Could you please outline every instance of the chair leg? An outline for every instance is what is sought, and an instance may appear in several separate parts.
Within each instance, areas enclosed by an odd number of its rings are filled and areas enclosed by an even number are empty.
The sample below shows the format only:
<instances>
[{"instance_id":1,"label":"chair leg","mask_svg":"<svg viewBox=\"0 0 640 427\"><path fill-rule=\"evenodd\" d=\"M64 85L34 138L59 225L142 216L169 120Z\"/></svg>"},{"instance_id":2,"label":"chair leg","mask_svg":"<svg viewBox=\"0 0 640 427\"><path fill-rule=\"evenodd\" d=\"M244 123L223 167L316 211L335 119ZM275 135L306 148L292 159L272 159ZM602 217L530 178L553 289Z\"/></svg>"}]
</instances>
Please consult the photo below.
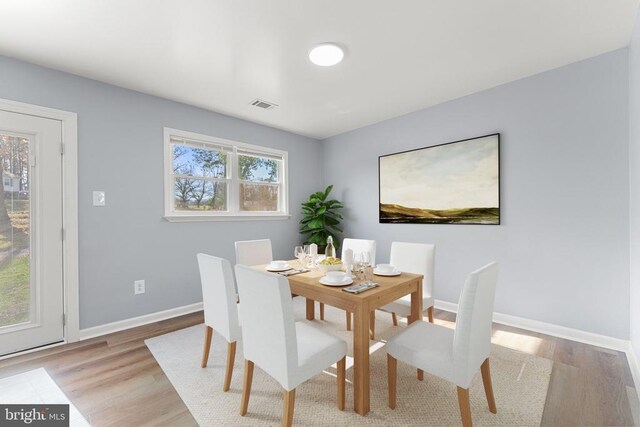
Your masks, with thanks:
<instances>
[{"instance_id":1,"label":"chair leg","mask_svg":"<svg viewBox=\"0 0 640 427\"><path fill-rule=\"evenodd\" d=\"M490 368L489 357L481 364L481 370L485 392L489 408L491 413L497 413L497 409L493 392L490 372Z\"/></svg>"},{"instance_id":2,"label":"chair leg","mask_svg":"<svg viewBox=\"0 0 640 427\"><path fill-rule=\"evenodd\" d=\"M346 369L346 356L337 362L337 405L339 410L343 411L345 407L345 387L346 377L345 373Z\"/></svg>"},{"instance_id":3,"label":"chair leg","mask_svg":"<svg viewBox=\"0 0 640 427\"><path fill-rule=\"evenodd\" d=\"M375 339L375 310L371 310L373 311L370 311L370 339L373 340Z\"/></svg>"},{"instance_id":4,"label":"chair leg","mask_svg":"<svg viewBox=\"0 0 640 427\"><path fill-rule=\"evenodd\" d=\"M350 312L346 311L346 327L347 331L351 331L352 327L351 328L351 323L352 317Z\"/></svg>"},{"instance_id":5,"label":"chair leg","mask_svg":"<svg viewBox=\"0 0 640 427\"><path fill-rule=\"evenodd\" d=\"M392 318L393 324L394 326L398 326L398 322L396 313L394 311L392 314Z\"/></svg>"},{"instance_id":6,"label":"chair leg","mask_svg":"<svg viewBox=\"0 0 640 427\"><path fill-rule=\"evenodd\" d=\"M423 381L424 379L424 371L420 369L417 369L417 378L419 381Z\"/></svg>"},{"instance_id":7,"label":"chair leg","mask_svg":"<svg viewBox=\"0 0 640 427\"><path fill-rule=\"evenodd\" d=\"M388 404L391 409L395 409L396 405L396 397L397 383L396 385L397 377L397 359L393 358L390 354L387 354L388 378Z\"/></svg>"},{"instance_id":8,"label":"chair leg","mask_svg":"<svg viewBox=\"0 0 640 427\"><path fill-rule=\"evenodd\" d=\"M324 320L324 311L325 307L324 303L320 303L320 320Z\"/></svg>"},{"instance_id":9,"label":"chair leg","mask_svg":"<svg viewBox=\"0 0 640 427\"><path fill-rule=\"evenodd\" d=\"M465 389L458 386L457 390L459 405L463 427L472 427L472 422L470 405L469 394L469 389Z\"/></svg>"},{"instance_id":10,"label":"chair leg","mask_svg":"<svg viewBox=\"0 0 640 427\"><path fill-rule=\"evenodd\" d=\"M229 390L232 377L235 359L236 349L236 341L228 343L227 361L223 391L227 392Z\"/></svg>"},{"instance_id":11,"label":"chair leg","mask_svg":"<svg viewBox=\"0 0 640 427\"><path fill-rule=\"evenodd\" d=\"M428 319L430 323L434 323L434 308L435 307L431 306L427 309Z\"/></svg>"},{"instance_id":12,"label":"chair leg","mask_svg":"<svg viewBox=\"0 0 640 427\"><path fill-rule=\"evenodd\" d=\"M213 330L214 329L206 325L205 326L205 337L201 367L204 368L207 366L209 355L211 345Z\"/></svg>"},{"instance_id":13,"label":"chair leg","mask_svg":"<svg viewBox=\"0 0 640 427\"><path fill-rule=\"evenodd\" d=\"M283 394L283 408L282 423L282 427L291 427L293 422L295 399L295 393L296 389L289 391L285 390Z\"/></svg>"},{"instance_id":14,"label":"chair leg","mask_svg":"<svg viewBox=\"0 0 640 427\"><path fill-rule=\"evenodd\" d=\"M244 380L242 397L240 415L242 416L246 415L248 407L249 400L251 389L254 366L254 364L251 360L245 359L244 368Z\"/></svg>"}]
</instances>

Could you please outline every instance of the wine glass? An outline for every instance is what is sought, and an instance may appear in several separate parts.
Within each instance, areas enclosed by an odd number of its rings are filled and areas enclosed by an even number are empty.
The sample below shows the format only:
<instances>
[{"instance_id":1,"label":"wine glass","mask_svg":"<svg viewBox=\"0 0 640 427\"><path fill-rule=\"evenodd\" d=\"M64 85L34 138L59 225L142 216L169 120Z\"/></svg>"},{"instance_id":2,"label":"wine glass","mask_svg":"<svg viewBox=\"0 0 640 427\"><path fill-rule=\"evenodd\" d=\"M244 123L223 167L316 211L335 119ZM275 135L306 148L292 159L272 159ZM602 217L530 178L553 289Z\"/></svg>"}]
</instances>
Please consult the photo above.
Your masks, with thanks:
<instances>
[{"instance_id":1,"label":"wine glass","mask_svg":"<svg viewBox=\"0 0 640 427\"><path fill-rule=\"evenodd\" d=\"M364 251L362 254L362 273L365 283L370 283L373 278L373 268L371 264L371 255L369 251Z\"/></svg>"},{"instance_id":2,"label":"wine glass","mask_svg":"<svg viewBox=\"0 0 640 427\"><path fill-rule=\"evenodd\" d=\"M353 272L359 280L360 279L362 278L362 273L361 275L363 264L363 254L361 253L354 253L353 258Z\"/></svg>"},{"instance_id":3,"label":"wine glass","mask_svg":"<svg viewBox=\"0 0 640 427\"><path fill-rule=\"evenodd\" d=\"M294 250L294 255L297 260L298 258L298 260L301 265L301 267L304 267L304 259L306 255L305 254L303 246L296 246Z\"/></svg>"},{"instance_id":4,"label":"wine glass","mask_svg":"<svg viewBox=\"0 0 640 427\"><path fill-rule=\"evenodd\" d=\"M311 259L311 246L307 244L303 246L304 254L304 258L305 262L303 266L305 268L309 268L310 263Z\"/></svg>"},{"instance_id":5,"label":"wine glass","mask_svg":"<svg viewBox=\"0 0 640 427\"><path fill-rule=\"evenodd\" d=\"M371 256L369 251L364 251L362 254L362 260L363 266L370 266L371 264Z\"/></svg>"}]
</instances>

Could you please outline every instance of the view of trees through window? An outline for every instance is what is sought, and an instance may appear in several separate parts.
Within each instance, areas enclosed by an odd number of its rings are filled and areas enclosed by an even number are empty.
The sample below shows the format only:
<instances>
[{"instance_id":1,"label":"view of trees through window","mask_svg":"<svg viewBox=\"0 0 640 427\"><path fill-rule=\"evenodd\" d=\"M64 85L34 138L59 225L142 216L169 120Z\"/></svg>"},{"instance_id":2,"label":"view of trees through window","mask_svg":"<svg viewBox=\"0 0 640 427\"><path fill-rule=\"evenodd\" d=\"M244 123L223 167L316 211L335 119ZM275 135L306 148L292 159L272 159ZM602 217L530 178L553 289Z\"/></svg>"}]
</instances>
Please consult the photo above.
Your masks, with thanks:
<instances>
[{"instance_id":1,"label":"view of trees through window","mask_svg":"<svg viewBox=\"0 0 640 427\"><path fill-rule=\"evenodd\" d=\"M229 211L228 201L231 182L231 171L234 167L229 164L232 154L222 149L197 148L189 145L177 144L172 144L172 159L174 182L174 197L175 209L181 211ZM279 182L279 160L271 159L253 155L239 154L237 158L237 176L240 182L239 207L240 211L278 211Z\"/></svg>"},{"instance_id":2,"label":"view of trees through window","mask_svg":"<svg viewBox=\"0 0 640 427\"><path fill-rule=\"evenodd\" d=\"M30 279L30 212L29 193L30 189L29 162L30 142L28 138L6 134L0 134L0 169L2 176L0 183L0 327L22 323L29 320L31 292Z\"/></svg>"},{"instance_id":3,"label":"view of trees through window","mask_svg":"<svg viewBox=\"0 0 640 427\"><path fill-rule=\"evenodd\" d=\"M180 210L216 210L223 211L227 209L227 153L223 151L217 151L175 144L172 146L173 160L175 209Z\"/></svg>"},{"instance_id":4,"label":"view of trees through window","mask_svg":"<svg viewBox=\"0 0 640 427\"><path fill-rule=\"evenodd\" d=\"M264 158L244 155L239 155L238 157L240 184L240 211L278 211L278 195L279 191L278 178L278 161Z\"/></svg>"}]
</instances>

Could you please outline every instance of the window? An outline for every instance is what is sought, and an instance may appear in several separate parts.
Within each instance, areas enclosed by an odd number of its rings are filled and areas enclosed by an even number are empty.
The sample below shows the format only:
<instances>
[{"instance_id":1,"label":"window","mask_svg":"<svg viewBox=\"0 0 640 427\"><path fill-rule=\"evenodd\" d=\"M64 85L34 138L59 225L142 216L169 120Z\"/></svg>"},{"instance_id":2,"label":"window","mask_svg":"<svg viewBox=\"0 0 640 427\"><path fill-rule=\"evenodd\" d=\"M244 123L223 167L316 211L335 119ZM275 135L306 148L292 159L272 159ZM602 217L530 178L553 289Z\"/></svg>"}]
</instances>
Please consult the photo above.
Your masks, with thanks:
<instances>
[{"instance_id":1,"label":"window","mask_svg":"<svg viewBox=\"0 0 640 427\"><path fill-rule=\"evenodd\" d=\"M275 219L288 218L287 181L286 171L287 152L278 150L231 141L174 129L165 128L165 217L170 221L210 220L259 219Z\"/></svg>"}]
</instances>

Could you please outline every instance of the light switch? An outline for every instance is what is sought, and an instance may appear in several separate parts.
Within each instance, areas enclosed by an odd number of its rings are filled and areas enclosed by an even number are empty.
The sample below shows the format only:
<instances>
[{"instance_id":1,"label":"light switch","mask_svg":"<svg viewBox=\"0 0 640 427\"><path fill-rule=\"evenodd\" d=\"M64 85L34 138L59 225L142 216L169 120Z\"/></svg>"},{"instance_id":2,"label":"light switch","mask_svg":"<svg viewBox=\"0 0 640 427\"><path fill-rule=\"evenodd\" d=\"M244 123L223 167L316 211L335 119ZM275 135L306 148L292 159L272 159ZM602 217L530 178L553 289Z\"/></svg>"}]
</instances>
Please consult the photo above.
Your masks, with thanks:
<instances>
[{"instance_id":1,"label":"light switch","mask_svg":"<svg viewBox=\"0 0 640 427\"><path fill-rule=\"evenodd\" d=\"M106 204L106 199L105 192L103 191L93 191L93 206L105 206Z\"/></svg>"}]
</instances>

